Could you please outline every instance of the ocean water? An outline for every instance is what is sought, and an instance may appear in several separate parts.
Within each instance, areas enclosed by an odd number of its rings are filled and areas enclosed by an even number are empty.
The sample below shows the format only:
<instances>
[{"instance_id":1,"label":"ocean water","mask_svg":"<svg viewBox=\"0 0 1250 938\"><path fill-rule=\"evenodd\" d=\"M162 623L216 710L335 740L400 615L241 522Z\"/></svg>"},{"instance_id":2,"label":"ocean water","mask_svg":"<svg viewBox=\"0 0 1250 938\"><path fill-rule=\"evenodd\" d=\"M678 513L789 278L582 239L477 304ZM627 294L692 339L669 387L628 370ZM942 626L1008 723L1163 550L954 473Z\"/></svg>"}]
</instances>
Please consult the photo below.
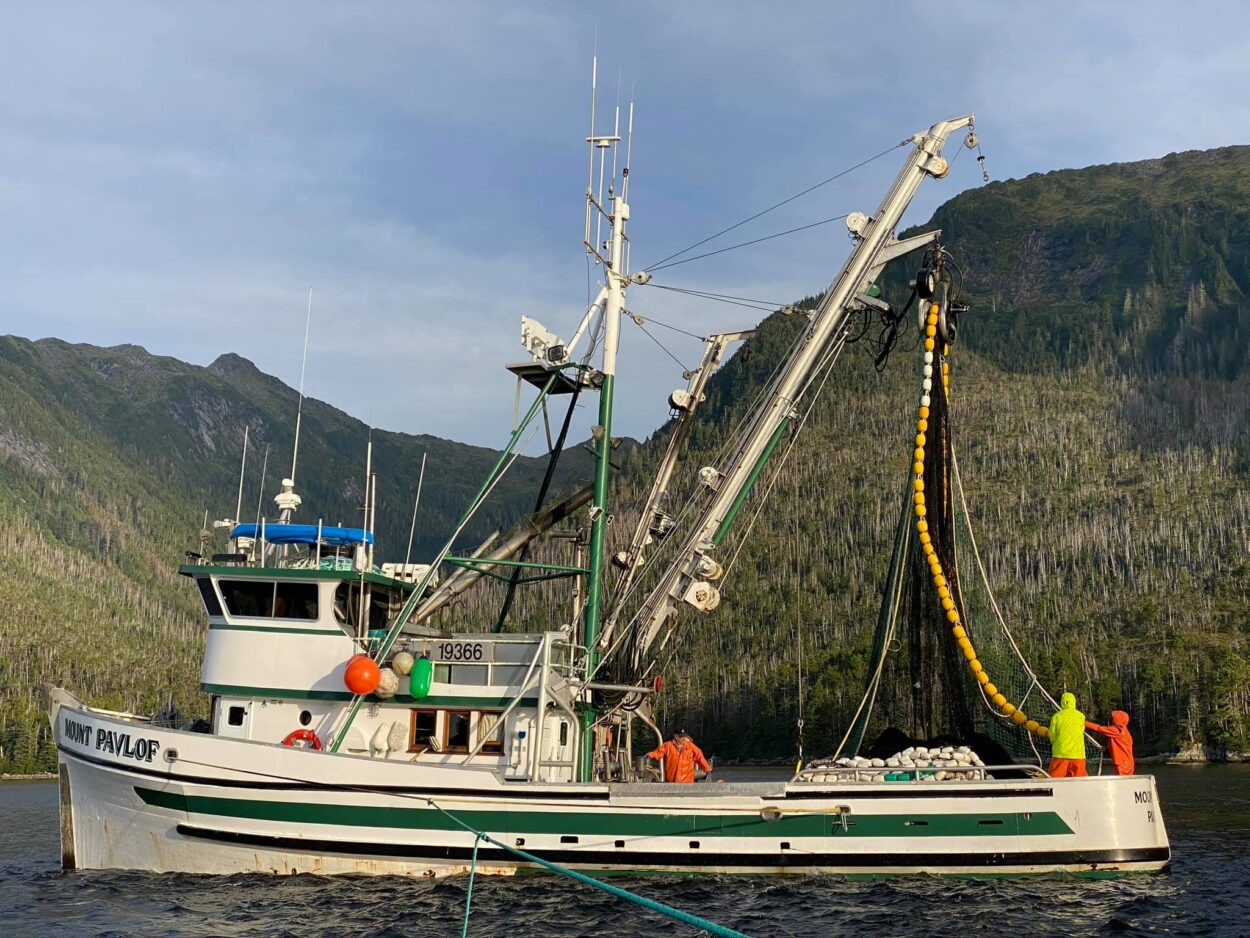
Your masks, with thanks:
<instances>
[{"instance_id":1,"label":"ocean water","mask_svg":"<svg viewBox=\"0 0 1250 938\"><path fill-rule=\"evenodd\" d=\"M1170 872L1097 881L1066 877L966 880L915 877L878 881L851 881L835 877L612 877L613 883L754 936L928 935L1023 936L1250 935L1250 766L1158 767L1160 795L1175 857ZM0 782L0 936L227 936L233 938L340 936L411 938L460 935L467 880L345 879L248 875L225 877L60 871L58 855L57 789L54 782ZM700 932L561 877L477 878L468 933L473 936L591 936L696 935Z\"/></svg>"}]
</instances>

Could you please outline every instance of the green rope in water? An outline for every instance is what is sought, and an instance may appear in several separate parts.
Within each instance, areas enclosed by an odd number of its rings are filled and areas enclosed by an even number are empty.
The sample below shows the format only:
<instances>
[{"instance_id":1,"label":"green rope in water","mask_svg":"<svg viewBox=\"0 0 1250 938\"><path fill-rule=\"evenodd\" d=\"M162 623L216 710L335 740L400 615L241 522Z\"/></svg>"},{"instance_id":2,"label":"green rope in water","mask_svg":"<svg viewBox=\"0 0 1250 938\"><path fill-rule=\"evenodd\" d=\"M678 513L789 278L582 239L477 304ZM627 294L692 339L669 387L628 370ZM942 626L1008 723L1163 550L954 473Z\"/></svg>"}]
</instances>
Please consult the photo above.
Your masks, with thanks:
<instances>
[{"instance_id":1,"label":"green rope in water","mask_svg":"<svg viewBox=\"0 0 1250 938\"><path fill-rule=\"evenodd\" d=\"M475 871L478 843L484 841L547 869L683 923L703 930L719 938L750 938L745 934L656 901L636 894L593 878L577 871L566 868L501 842L474 828L430 799L424 799L429 805L442 813L454 823L476 836L465 914L464 927L461 938L466 938L473 877Z\"/></svg>"},{"instance_id":2,"label":"green rope in water","mask_svg":"<svg viewBox=\"0 0 1250 938\"><path fill-rule=\"evenodd\" d=\"M470 871L462 929L462 938L467 938L471 906L472 893L476 869L476 864L479 846L482 838L480 833L475 839Z\"/></svg>"}]
</instances>

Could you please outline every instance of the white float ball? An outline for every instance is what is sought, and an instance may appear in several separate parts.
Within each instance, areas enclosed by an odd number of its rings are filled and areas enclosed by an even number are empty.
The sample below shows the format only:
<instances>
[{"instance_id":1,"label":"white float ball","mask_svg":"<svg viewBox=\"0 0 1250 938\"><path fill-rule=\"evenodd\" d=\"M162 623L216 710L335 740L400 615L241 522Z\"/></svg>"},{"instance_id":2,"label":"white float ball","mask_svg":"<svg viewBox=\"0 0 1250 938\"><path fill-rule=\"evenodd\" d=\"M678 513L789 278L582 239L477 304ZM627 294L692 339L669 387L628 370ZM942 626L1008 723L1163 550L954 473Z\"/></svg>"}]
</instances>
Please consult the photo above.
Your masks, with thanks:
<instances>
[{"instance_id":1,"label":"white float ball","mask_svg":"<svg viewBox=\"0 0 1250 938\"><path fill-rule=\"evenodd\" d=\"M374 696L380 699L387 699L393 697L398 690L399 686L399 677L392 668L388 667L380 669L379 676L379 682L377 687L374 692Z\"/></svg>"}]
</instances>

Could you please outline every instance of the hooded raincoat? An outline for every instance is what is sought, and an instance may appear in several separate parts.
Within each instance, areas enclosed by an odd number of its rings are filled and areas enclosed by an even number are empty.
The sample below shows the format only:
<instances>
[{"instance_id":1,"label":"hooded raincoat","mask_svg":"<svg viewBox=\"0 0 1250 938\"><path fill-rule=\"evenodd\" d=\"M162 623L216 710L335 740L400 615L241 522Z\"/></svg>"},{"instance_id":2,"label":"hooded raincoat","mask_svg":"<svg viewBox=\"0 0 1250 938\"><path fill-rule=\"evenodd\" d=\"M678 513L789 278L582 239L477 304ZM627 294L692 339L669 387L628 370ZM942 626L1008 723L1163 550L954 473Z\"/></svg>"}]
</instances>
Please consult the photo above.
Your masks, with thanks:
<instances>
[{"instance_id":1,"label":"hooded raincoat","mask_svg":"<svg viewBox=\"0 0 1250 938\"><path fill-rule=\"evenodd\" d=\"M1076 699L1074 694L1067 692L1061 695L1059 711L1054 714L1049 725L1049 736L1051 743L1053 759L1086 760L1084 735L1085 729L1085 715L1076 708Z\"/></svg>"},{"instance_id":2,"label":"hooded raincoat","mask_svg":"<svg viewBox=\"0 0 1250 938\"><path fill-rule=\"evenodd\" d=\"M1132 775L1135 771L1135 761L1133 751L1133 740L1128 730L1129 716L1125 711L1115 710L1111 712L1112 726L1103 726L1087 720L1084 728L1099 733L1108 738L1110 753L1119 775Z\"/></svg>"},{"instance_id":3,"label":"hooded raincoat","mask_svg":"<svg viewBox=\"0 0 1250 938\"><path fill-rule=\"evenodd\" d=\"M665 781L672 783L693 783L695 779L695 767L696 763L705 772L710 772L712 768L699 747L689 738L665 741L660 747L647 754L648 759L663 760Z\"/></svg>"}]
</instances>

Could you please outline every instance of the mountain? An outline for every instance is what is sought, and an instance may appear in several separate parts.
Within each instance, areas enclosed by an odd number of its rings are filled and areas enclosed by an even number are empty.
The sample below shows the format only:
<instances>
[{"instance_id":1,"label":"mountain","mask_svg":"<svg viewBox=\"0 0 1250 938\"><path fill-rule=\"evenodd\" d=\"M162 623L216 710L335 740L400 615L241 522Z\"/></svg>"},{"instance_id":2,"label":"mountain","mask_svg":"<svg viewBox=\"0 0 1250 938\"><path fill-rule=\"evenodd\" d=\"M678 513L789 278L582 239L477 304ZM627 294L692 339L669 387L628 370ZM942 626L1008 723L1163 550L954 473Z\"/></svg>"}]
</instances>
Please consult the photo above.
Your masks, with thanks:
<instances>
[{"instance_id":1,"label":"mountain","mask_svg":"<svg viewBox=\"0 0 1250 938\"><path fill-rule=\"evenodd\" d=\"M244 426L249 436L243 517L275 516L272 498L289 467L298 393L237 355L224 355L206 368L151 354L136 346L108 348L0 336L0 602L6 617L0 636L0 771L26 771L54 760L36 698L40 677L58 680L102 706L149 709L173 693L184 706L197 706L202 610L176 569L186 550L196 550L205 510L213 520L235 512ZM496 451L431 437L373 430L373 464L378 476L378 543L381 556L404 557L421 454L429 454L413 559L429 556L442 544L498 456ZM297 519L359 525L368 426L321 401L304 401L297 490L305 498ZM547 461L521 456L460 540L471 544L530 510ZM556 485L573 486L589 465L589 456L572 446L562 462ZM225 549L224 533L216 534L216 549Z\"/></svg>"},{"instance_id":2,"label":"mountain","mask_svg":"<svg viewBox=\"0 0 1250 938\"><path fill-rule=\"evenodd\" d=\"M1250 750L1250 306L1250 147L1232 147L1141 162L1041 174L965 192L939 208L929 223L902 234L938 228L962 270L969 313L962 317L953 373L954 426L961 468L989 577L1015 634L1051 691L1074 690L1091 715L1126 708L1144 752L1203 746L1213 753ZM667 696L673 720L695 727L715 752L758 757L793 756L800 667L803 676L806 752L828 752L856 711L911 447L916 360L914 327L878 376L867 338L847 349L739 559L715 618L687 620L684 646L675 654L676 692ZM751 393L796 334L794 317L773 316L716 378L689 463L697 467L713 457L709 430L734 423ZM874 728L892 723L914 730L905 658L892 654ZM883 278L887 296L902 306L917 262L903 260Z\"/></svg>"},{"instance_id":3,"label":"mountain","mask_svg":"<svg viewBox=\"0 0 1250 938\"><path fill-rule=\"evenodd\" d=\"M1142 752L1203 745L1213 752L1250 750L1250 375L1246 294L1250 287L1250 147L1038 175L967 191L939 208L925 229L939 226L963 273L966 302L952 376L955 440L981 556L1012 631L1051 691L1074 690L1091 717L1127 708ZM251 438L244 512L270 511L281 467L289 467L297 393L233 354L203 369L126 346L110 349L0 338L0 644L0 771L25 771L55 763L34 694L41 675L56 679L103 706L149 709L172 693L185 708L197 707L201 612L175 566L195 541L206 508L214 518L234 511L243 426ZM830 752L857 707L910 455L916 381L915 332L904 333L881 374L873 366L875 327L846 349L762 506L754 495L739 518L754 524L725 581L723 605L712 617L685 612L665 675L663 716L694 729L706 751L722 756L793 758L800 696L806 754ZM498 454L448 441L374 430L381 542L402 553L420 453L429 452L417 557L439 545ZM299 475L302 520L357 520L368 427L320 401L305 401ZM715 377L682 468L685 480L716 459L716 448L801 327L803 317L774 315ZM544 461L521 459L466 543L529 508ZM623 463L613 536L625 536L665 429ZM914 729L906 661L897 650L888 659L874 730L892 723ZM538 591L517 600L512 621L543 625L551 614ZM914 261L904 260L882 280L888 298L902 306ZM571 447L562 479L566 488L586 471L586 455ZM461 612L488 616L499 593L493 586ZM259 455L268 444L270 468L262 492Z\"/></svg>"}]
</instances>

